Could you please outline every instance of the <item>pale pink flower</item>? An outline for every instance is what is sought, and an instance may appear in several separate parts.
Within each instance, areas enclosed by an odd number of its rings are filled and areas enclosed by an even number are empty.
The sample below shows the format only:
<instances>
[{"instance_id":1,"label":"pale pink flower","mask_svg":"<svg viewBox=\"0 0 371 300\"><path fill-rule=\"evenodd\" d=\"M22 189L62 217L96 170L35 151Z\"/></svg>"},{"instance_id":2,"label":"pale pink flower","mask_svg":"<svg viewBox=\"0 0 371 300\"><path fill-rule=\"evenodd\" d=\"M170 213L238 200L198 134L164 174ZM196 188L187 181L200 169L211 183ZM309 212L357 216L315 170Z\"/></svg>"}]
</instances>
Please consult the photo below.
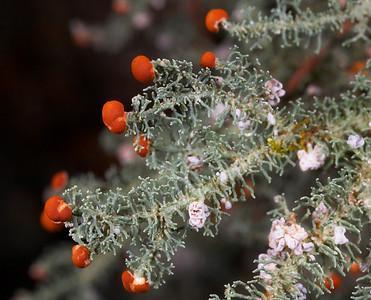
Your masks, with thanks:
<instances>
[{"instance_id":1,"label":"pale pink flower","mask_svg":"<svg viewBox=\"0 0 371 300\"><path fill-rule=\"evenodd\" d=\"M222 172L217 172L216 176L217 175L219 179L219 180L222 184L226 184L228 181L228 176L226 172L224 171L220 171Z\"/></svg>"},{"instance_id":2,"label":"pale pink flower","mask_svg":"<svg viewBox=\"0 0 371 300\"><path fill-rule=\"evenodd\" d=\"M219 102L212 111L211 113L211 117L214 121L216 120L227 111L229 110L229 105L227 105L223 103Z\"/></svg>"},{"instance_id":3,"label":"pale pink flower","mask_svg":"<svg viewBox=\"0 0 371 300\"><path fill-rule=\"evenodd\" d=\"M301 150L297 151L297 155L299 160L299 164L300 168L303 171L320 169L319 168L324 165L327 155L326 151L324 147L320 145L315 145L314 149L311 144L307 144L307 150Z\"/></svg>"},{"instance_id":4,"label":"pale pink flower","mask_svg":"<svg viewBox=\"0 0 371 300\"><path fill-rule=\"evenodd\" d=\"M315 222L319 222L328 216L329 211L325 204L322 201L315 209L312 214L312 218Z\"/></svg>"},{"instance_id":5,"label":"pale pink flower","mask_svg":"<svg viewBox=\"0 0 371 300\"><path fill-rule=\"evenodd\" d=\"M272 113L268 113L267 118L268 123L273 126L276 124L276 119Z\"/></svg>"},{"instance_id":6,"label":"pale pink flower","mask_svg":"<svg viewBox=\"0 0 371 300\"><path fill-rule=\"evenodd\" d=\"M347 144L353 149L356 149L362 147L365 143L363 137L357 134L353 134L349 136L347 140Z\"/></svg>"},{"instance_id":7,"label":"pale pink flower","mask_svg":"<svg viewBox=\"0 0 371 300\"><path fill-rule=\"evenodd\" d=\"M197 231L204 226L205 223L207 218L210 214L208 207L205 205L203 201L195 201L190 204L188 208L189 218L189 223L193 229L194 228Z\"/></svg>"},{"instance_id":8,"label":"pale pink flower","mask_svg":"<svg viewBox=\"0 0 371 300\"><path fill-rule=\"evenodd\" d=\"M258 260L260 261L258 265L258 270L260 271L259 275L262 280L267 284L271 284L272 280L272 277L271 273L272 273L277 269L277 265L276 264L272 262L267 262L270 261L272 258L272 256L264 253L265 254L261 254L258 256Z\"/></svg>"},{"instance_id":9,"label":"pale pink flower","mask_svg":"<svg viewBox=\"0 0 371 300\"><path fill-rule=\"evenodd\" d=\"M222 198L220 201L222 205L225 210L230 210L232 208L232 204L231 201L227 200L226 198Z\"/></svg>"},{"instance_id":10,"label":"pale pink flower","mask_svg":"<svg viewBox=\"0 0 371 300\"><path fill-rule=\"evenodd\" d=\"M203 161L198 156L194 156L190 155L187 158L187 164L191 170L196 170L200 169L203 165Z\"/></svg>"},{"instance_id":11,"label":"pale pink flower","mask_svg":"<svg viewBox=\"0 0 371 300\"><path fill-rule=\"evenodd\" d=\"M333 240L334 238L334 243L337 244L341 245L346 243L350 241L345 237L345 235L346 229L342 226L335 226L334 231L334 235Z\"/></svg>"},{"instance_id":12,"label":"pale pink flower","mask_svg":"<svg viewBox=\"0 0 371 300\"><path fill-rule=\"evenodd\" d=\"M264 86L267 90L266 93L267 99L270 105L273 106L278 105L280 101L280 98L284 96L286 92L283 88L283 87L282 83L277 80L273 78L269 80L264 84Z\"/></svg>"},{"instance_id":13,"label":"pale pink flower","mask_svg":"<svg viewBox=\"0 0 371 300\"><path fill-rule=\"evenodd\" d=\"M131 163L137 159L137 155L132 145L127 143L123 143L118 147L117 152L117 157L119 161L122 165L124 165L128 163Z\"/></svg>"},{"instance_id":14,"label":"pale pink flower","mask_svg":"<svg viewBox=\"0 0 371 300\"><path fill-rule=\"evenodd\" d=\"M235 112L235 118L237 122L237 127L238 127L240 131L242 131L246 129L251 126L251 121L247 119L246 113L240 110L241 109L236 109Z\"/></svg>"},{"instance_id":15,"label":"pale pink flower","mask_svg":"<svg viewBox=\"0 0 371 300\"><path fill-rule=\"evenodd\" d=\"M294 299L301 300L306 300L307 298L307 289L302 285L304 284L298 283L296 285L295 283L296 292L296 296L295 294L296 298Z\"/></svg>"},{"instance_id":16,"label":"pale pink flower","mask_svg":"<svg viewBox=\"0 0 371 300\"><path fill-rule=\"evenodd\" d=\"M272 250L277 254L282 251L286 247L293 251L295 255L300 255L304 252L308 252L313 250L314 246L312 242L304 242L304 240L308 238L308 234L303 227L297 224L286 224L284 217L273 221L271 229L269 236L269 245Z\"/></svg>"}]
</instances>

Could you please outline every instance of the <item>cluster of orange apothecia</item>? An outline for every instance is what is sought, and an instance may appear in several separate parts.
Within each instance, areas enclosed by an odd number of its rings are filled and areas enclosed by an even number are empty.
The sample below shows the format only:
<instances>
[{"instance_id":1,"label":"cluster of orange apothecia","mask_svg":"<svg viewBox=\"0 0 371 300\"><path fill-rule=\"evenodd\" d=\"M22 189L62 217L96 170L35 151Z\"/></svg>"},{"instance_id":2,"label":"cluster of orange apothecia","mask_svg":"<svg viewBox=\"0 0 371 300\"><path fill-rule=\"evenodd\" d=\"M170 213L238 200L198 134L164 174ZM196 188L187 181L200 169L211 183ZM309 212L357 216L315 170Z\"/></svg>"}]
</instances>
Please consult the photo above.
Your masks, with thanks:
<instances>
[{"instance_id":1,"label":"cluster of orange apothecia","mask_svg":"<svg viewBox=\"0 0 371 300\"><path fill-rule=\"evenodd\" d=\"M40 220L43 227L48 231L53 232L61 230L64 222L72 220L72 208L63 198L58 195L53 195L46 202ZM102 109L102 116L103 122L110 132L117 134L124 133L127 127L127 113L122 103L117 100L110 100L105 103ZM134 78L141 83L145 84L149 84L155 80L155 69L153 64L149 58L143 55L139 55L132 60L131 67L131 71ZM131 293L141 293L146 292L150 289L150 285L147 279L142 276L138 276L127 270L122 272L122 283L124 288ZM215 33L219 31L220 24L228 18L228 13L222 9L213 9L206 14L205 23L206 27L210 32ZM91 263L90 256L90 251L85 245L76 245L72 247L72 261L75 266L79 268L85 268ZM142 157L146 157L150 152L151 142L143 133L133 138L133 145L137 154ZM67 186L68 180L68 172L62 171L57 173L52 177L51 184L52 190L57 194ZM200 58L200 66L211 69L216 67L216 57L214 53L210 51L206 51ZM113 7L116 12L122 13L126 13L128 8L126 1L119 0L114 2Z\"/></svg>"},{"instance_id":2,"label":"cluster of orange apothecia","mask_svg":"<svg viewBox=\"0 0 371 300\"><path fill-rule=\"evenodd\" d=\"M328 276L329 277L324 280L324 284L328 290L332 291L340 288L343 280L342 281L342 277L338 274L339 273L333 272L328 275ZM362 271L359 263L355 261L354 260L350 266L349 270L349 274L350 273L355 276L358 276ZM332 285L331 283L332 281Z\"/></svg>"},{"instance_id":3,"label":"cluster of orange apothecia","mask_svg":"<svg viewBox=\"0 0 371 300\"><path fill-rule=\"evenodd\" d=\"M102 116L103 122L110 132L117 134L123 133L127 127L127 113L124 108L124 106L119 100L110 100L103 105L102 112ZM131 72L134 78L139 82L145 84L149 84L155 80L155 68L149 57L142 55L138 55L131 61ZM128 292L137 293L147 292L151 287L145 277L133 275L131 272L126 270L122 274L122 282L124 287ZM208 12L205 21L207 29L212 32L218 32L220 23L228 18L228 15L226 11L221 9L215 9ZM133 138L133 145L137 154L142 157L146 157L150 153L151 142L143 133ZM214 53L210 51L205 51L200 58L200 66L211 69L216 67L216 57Z\"/></svg>"},{"instance_id":4,"label":"cluster of orange apothecia","mask_svg":"<svg viewBox=\"0 0 371 300\"><path fill-rule=\"evenodd\" d=\"M62 221L58 220L54 220L51 218L59 218L55 212L50 211L46 213L45 207L41 214L40 219L41 226L48 232L58 232L62 230L64 226ZM60 171L55 173L52 177L50 184L50 188L54 193L58 193L64 189L67 186L69 178L67 171ZM61 218L65 218L69 214L68 207L60 205L59 210L63 212L61 212ZM53 196L48 199L48 210L50 208L52 201L56 201L58 196ZM45 206L46 208L46 203Z\"/></svg>"},{"instance_id":5,"label":"cluster of orange apothecia","mask_svg":"<svg viewBox=\"0 0 371 300\"><path fill-rule=\"evenodd\" d=\"M125 132L127 125L127 112L126 112L123 104L118 100L109 100L103 105L102 112L102 116L103 122L110 132L117 134ZM142 55L138 55L131 61L131 72L134 78L141 83L148 84L154 81L155 77L155 68L151 60L146 56ZM214 33L219 31L220 24L228 18L228 13L222 9L212 9L206 14L205 23L206 27L209 31ZM138 155L145 158L150 152L151 142L144 134L140 134L138 137L134 137L133 144ZM217 60L215 54L210 51L205 51L200 58L200 66L211 69L215 68Z\"/></svg>"}]
</instances>

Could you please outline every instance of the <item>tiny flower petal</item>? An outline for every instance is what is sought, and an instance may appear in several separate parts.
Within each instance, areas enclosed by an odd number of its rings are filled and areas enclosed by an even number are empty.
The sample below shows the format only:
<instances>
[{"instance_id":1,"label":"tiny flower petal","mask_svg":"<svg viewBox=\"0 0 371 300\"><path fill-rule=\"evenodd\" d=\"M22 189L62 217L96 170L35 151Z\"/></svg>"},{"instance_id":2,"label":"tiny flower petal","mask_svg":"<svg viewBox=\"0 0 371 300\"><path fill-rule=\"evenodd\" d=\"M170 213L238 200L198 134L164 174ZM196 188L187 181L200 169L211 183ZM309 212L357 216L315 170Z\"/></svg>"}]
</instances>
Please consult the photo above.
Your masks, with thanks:
<instances>
[{"instance_id":1,"label":"tiny flower petal","mask_svg":"<svg viewBox=\"0 0 371 300\"><path fill-rule=\"evenodd\" d=\"M313 149L311 144L307 144L307 150L300 150L297 152L297 156L299 160L299 165L301 170L303 171L312 170L316 170L323 166L325 162L327 156L327 152L325 150L322 145L316 145Z\"/></svg>"},{"instance_id":2,"label":"tiny flower petal","mask_svg":"<svg viewBox=\"0 0 371 300\"><path fill-rule=\"evenodd\" d=\"M345 237L345 235L346 229L342 226L335 226L334 231L334 240L335 244L337 244L341 245L346 243L350 241Z\"/></svg>"},{"instance_id":3,"label":"tiny flower petal","mask_svg":"<svg viewBox=\"0 0 371 300\"><path fill-rule=\"evenodd\" d=\"M195 170L200 169L203 165L203 161L197 156L188 156L187 159L187 164L191 170Z\"/></svg>"},{"instance_id":4,"label":"tiny flower petal","mask_svg":"<svg viewBox=\"0 0 371 300\"><path fill-rule=\"evenodd\" d=\"M273 126L276 124L276 120L273 114L272 113L268 113L267 118L268 123Z\"/></svg>"},{"instance_id":5,"label":"tiny flower petal","mask_svg":"<svg viewBox=\"0 0 371 300\"><path fill-rule=\"evenodd\" d=\"M363 138L359 135L355 134L351 135L350 135L347 140L347 144L353 149L355 149L359 148L363 146L365 142Z\"/></svg>"},{"instance_id":6,"label":"tiny flower petal","mask_svg":"<svg viewBox=\"0 0 371 300\"><path fill-rule=\"evenodd\" d=\"M222 184L226 184L228 181L228 176L226 172L224 171L219 172L217 173L219 180Z\"/></svg>"},{"instance_id":7,"label":"tiny flower petal","mask_svg":"<svg viewBox=\"0 0 371 300\"><path fill-rule=\"evenodd\" d=\"M205 205L203 201L195 201L190 204L188 208L189 218L189 224L197 231L204 226L205 223L207 218L210 214L208 207Z\"/></svg>"},{"instance_id":8,"label":"tiny flower petal","mask_svg":"<svg viewBox=\"0 0 371 300\"><path fill-rule=\"evenodd\" d=\"M267 99L270 105L273 106L278 105L280 101L280 97L283 97L286 93L286 92L283 88L283 87L282 83L277 80L273 78L272 79L267 81L264 85L266 89L266 93Z\"/></svg>"}]
</instances>

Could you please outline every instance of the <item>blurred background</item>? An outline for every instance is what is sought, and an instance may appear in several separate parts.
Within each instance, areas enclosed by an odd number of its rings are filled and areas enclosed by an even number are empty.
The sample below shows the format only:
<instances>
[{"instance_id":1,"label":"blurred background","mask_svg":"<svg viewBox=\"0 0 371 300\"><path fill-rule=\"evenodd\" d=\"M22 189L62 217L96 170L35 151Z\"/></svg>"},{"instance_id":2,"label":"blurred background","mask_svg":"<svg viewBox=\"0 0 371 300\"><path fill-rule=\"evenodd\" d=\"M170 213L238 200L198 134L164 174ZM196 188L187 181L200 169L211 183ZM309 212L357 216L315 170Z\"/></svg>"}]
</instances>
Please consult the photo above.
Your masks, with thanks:
<instances>
[{"instance_id":1,"label":"blurred background","mask_svg":"<svg viewBox=\"0 0 371 300\"><path fill-rule=\"evenodd\" d=\"M116 154L105 151L99 142L103 126L101 119L101 107L107 99L120 98L129 108L131 98L143 89L130 75L130 61L136 55L142 53L153 58L160 57L173 57L190 60L197 64L199 55L206 50L213 49L219 58L225 56L232 44L224 34L211 35L204 29L203 18L210 7L235 8L234 15L237 19L239 1L161 0L132 1L128 8L121 1L101 0L25 1L1 0L0 5L0 67L1 127L2 131L0 163L1 171L0 189L2 206L0 216L3 237L1 250L2 284L1 299L9 299L20 289L33 290L37 286L29 268L48 247L60 245L69 249L72 243L65 232L54 234L48 233L41 228L39 221L47 188L54 173L65 169L72 176L91 171L101 177L111 165L118 162ZM252 260L266 248L265 234L270 230L265 213L273 204L267 200L252 204L257 208L251 221L263 225L254 227L256 231L263 230L264 235L251 231L248 224L243 228L233 225L222 227L219 239L205 239L195 234L187 239L193 244L175 258L176 273L165 288L150 295L148 299L206 299L211 292L221 292L225 283L238 279L249 280L254 267ZM122 256L117 259L113 273L107 273L93 293L79 299L128 299L121 286L120 277L123 266ZM276 180L275 189L265 186L265 194L260 197L269 199L273 194L290 190L283 182L295 178L294 170L284 178ZM340 68L347 69L351 61L339 50L334 52L322 66L326 69L341 57ZM296 181L296 190L290 192L293 198L307 193L311 177L302 176L302 183ZM267 49L265 58L271 63L273 70L281 64L279 49ZM288 61L283 76L286 80L302 59L301 52L299 60ZM268 11L273 4L273 0L248 2L258 4ZM236 209L242 220L248 217L248 202L242 210ZM359 48L353 57L364 58L365 50ZM321 82L322 78L314 73L312 79ZM304 88L312 82L307 81ZM273 52L276 59L271 59Z\"/></svg>"}]
</instances>

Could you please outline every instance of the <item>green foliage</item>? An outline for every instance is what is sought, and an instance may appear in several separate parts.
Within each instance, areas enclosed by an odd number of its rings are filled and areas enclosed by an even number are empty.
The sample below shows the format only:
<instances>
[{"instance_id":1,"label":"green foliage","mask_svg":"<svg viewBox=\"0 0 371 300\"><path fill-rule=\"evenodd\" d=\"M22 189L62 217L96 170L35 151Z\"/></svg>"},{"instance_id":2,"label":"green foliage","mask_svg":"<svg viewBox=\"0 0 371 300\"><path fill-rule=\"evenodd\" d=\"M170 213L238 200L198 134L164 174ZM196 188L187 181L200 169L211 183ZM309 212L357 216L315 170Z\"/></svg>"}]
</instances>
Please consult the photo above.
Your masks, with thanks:
<instances>
[{"instance_id":1,"label":"green foliage","mask_svg":"<svg viewBox=\"0 0 371 300\"><path fill-rule=\"evenodd\" d=\"M236 23L227 21L222 25L232 36L245 43L252 41L252 47L262 47L267 41L271 41L274 36L280 36L282 39L282 46L289 46L293 45L298 46L303 42L308 42L311 37L317 37L317 52L321 47L321 39L325 32L330 31L341 31L344 22L348 21L356 24L352 29L355 33L354 36L348 40L348 43L360 40L370 41L369 18L371 11L371 2L368 0L360 0L348 1L344 10L339 6L338 1L328 1L328 8L322 11L316 12L303 5L301 0L295 1L284 1L277 1L277 5L271 12L269 16L264 16L253 7L246 8L245 17L242 22Z\"/></svg>"}]
</instances>

